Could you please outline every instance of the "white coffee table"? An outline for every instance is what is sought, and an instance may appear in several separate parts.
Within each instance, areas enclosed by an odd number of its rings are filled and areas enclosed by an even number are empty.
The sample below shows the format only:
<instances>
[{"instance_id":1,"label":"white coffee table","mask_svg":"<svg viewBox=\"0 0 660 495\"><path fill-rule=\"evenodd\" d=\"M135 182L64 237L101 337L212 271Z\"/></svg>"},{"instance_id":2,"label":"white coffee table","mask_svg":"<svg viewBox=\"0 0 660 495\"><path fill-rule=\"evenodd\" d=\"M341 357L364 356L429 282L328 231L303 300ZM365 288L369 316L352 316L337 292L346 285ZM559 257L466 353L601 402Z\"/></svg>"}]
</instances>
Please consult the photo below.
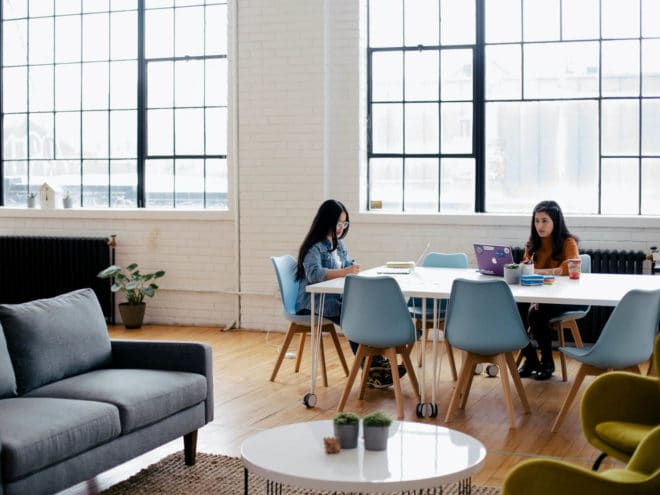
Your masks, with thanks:
<instances>
[{"instance_id":1,"label":"white coffee table","mask_svg":"<svg viewBox=\"0 0 660 495\"><path fill-rule=\"evenodd\" d=\"M281 493L281 484L287 484L306 489L367 493L433 489L449 483L459 482L459 493L471 494L471 476L482 467L486 456L486 450L483 444L469 435L443 427L429 424L410 422L395 422L391 425L388 447L385 451L366 451L361 437L355 449L343 450L337 454L326 454L322 438L334 436L332 420L326 420L285 425L262 431L244 441L241 446L241 455L245 470L245 493L248 494L247 473L252 472L268 480L267 487L269 493Z\"/></svg>"}]
</instances>

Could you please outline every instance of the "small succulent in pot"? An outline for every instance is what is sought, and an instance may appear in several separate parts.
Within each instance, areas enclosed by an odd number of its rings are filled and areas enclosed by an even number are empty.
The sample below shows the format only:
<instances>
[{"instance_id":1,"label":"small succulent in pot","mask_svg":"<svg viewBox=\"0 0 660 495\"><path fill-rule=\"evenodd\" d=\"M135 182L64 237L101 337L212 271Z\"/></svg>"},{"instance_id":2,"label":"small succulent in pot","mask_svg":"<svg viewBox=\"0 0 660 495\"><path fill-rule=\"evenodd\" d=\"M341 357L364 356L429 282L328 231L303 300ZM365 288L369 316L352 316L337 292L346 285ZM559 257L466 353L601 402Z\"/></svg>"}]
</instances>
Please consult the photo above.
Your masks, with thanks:
<instances>
[{"instance_id":1,"label":"small succulent in pot","mask_svg":"<svg viewBox=\"0 0 660 495\"><path fill-rule=\"evenodd\" d=\"M376 411L365 416L362 421L363 422L364 440L365 449L378 451L386 449L389 435L389 428L392 422L392 418L389 415L382 411Z\"/></svg>"},{"instance_id":2,"label":"small succulent in pot","mask_svg":"<svg viewBox=\"0 0 660 495\"><path fill-rule=\"evenodd\" d=\"M357 414L350 412L340 412L335 415L333 422L334 434L339 441L341 448L346 449L356 448L359 434L359 417Z\"/></svg>"}]
</instances>

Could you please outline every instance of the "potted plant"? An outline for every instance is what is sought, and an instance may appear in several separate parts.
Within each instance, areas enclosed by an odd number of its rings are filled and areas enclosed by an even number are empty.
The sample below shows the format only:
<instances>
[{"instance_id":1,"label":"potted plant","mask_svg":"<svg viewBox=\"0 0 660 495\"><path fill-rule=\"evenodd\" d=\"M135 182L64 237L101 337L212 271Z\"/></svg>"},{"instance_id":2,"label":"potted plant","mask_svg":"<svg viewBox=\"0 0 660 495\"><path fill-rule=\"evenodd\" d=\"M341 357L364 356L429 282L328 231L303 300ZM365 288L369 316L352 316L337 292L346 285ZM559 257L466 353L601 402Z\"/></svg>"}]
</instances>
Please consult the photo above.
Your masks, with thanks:
<instances>
[{"instance_id":1,"label":"potted plant","mask_svg":"<svg viewBox=\"0 0 660 495\"><path fill-rule=\"evenodd\" d=\"M363 421L364 444L366 450L386 450L389 434L389 428L392 422L391 416L382 411L376 411L365 416L362 421Z\"/></svg>"},{"instance_id":2,"label":"potted plant","mask_svg":"<svg viewBox=\"0 0 660 495\"><path fill-rule=\"evenodd\" d=\"M72 208L73 206L73 198L70 193L69 191L65 191L62 200L63 208Z\"/></svg>"},{"instance_id":3,"label":"potted plant","mask_svg":"<svg viewBox=\"0 0 660 495\"><path fill-rule=\"evenodd\" d=\"M504 267L504 277L505 281L509 284L516 284L520 283L521 269L520 265L515 263L510 264L506 264Z\"/></svg>"},{"instance_id":4,"label":"potted plant","mask_svg":"<svg viewBox=\"0 0 660 495\"><path fill-rule=\"evenodd\" d=\"M143 274L139 272L137 263L132 263L126 267L126 274L120 265L112 265L97 274L98 278L114 278L111 288L111 292L122 292L128 302L119 303L119 311L126 328L140 328L143 320L146 305L143 301L145 296L153 297L156 290L160 287L152 281L165 275L165 271L159 271Z\"/></svg>"},{"instance_id":5,"label":"potted plant","mask_svg":"<svg viewBox=\"0 0 660 495\"><path fill-rule=\"evenodd\" d=\"M357 414L350 412L340 412L335 415L333 422L334 435L339 441L341 448L346 449L356 448L357 446L359 430L359 417Z\"/></svg>"},{"instance_id":6,"label":"potted plant","mask_svg":"<svg viewBox=\"0 0 660 495\"><path fill-rule=\"evenodd\" d=\"M36 206L36 199L37 193L33 192L28 192L27 197L27 207L30 208L35 208Z\"/></svg>"}]
</instances>

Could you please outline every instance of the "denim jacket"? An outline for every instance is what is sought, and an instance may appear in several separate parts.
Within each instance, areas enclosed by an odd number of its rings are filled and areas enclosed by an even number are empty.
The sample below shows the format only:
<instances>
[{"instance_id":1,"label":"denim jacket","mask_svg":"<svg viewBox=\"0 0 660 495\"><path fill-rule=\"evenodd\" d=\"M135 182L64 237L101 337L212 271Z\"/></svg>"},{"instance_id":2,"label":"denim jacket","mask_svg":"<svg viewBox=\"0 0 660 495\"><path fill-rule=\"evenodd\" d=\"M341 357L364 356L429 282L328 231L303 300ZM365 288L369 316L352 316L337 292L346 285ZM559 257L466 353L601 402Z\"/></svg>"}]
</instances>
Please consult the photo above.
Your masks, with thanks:
<instances>
[{"instance_id":1,"label":"denim jacket","mask_svg":"<svg viewBox=\"0 0 660 495\"><path fill-rule=\"evenodd\" d=\"M351 265L352 261L348 259L346 249L342 240L338 240L337 252L341 263L338 265L334 254L331 250L331 240L324 239L318 242L311 247L307 253L303 261L303 266L305 274L304 278L300 280L296 307L296 311L306 309L311 311L311 295L305 291L308 285L324 281L329 269L337 269L344 268ZM342 300L340 295L334 295L329 294L325 295L324 316L332 317L339 316L341 312L341 304ZM318 313L318 304L319 300L317 295L315 309Z\"/></svg>"}]
</instances>

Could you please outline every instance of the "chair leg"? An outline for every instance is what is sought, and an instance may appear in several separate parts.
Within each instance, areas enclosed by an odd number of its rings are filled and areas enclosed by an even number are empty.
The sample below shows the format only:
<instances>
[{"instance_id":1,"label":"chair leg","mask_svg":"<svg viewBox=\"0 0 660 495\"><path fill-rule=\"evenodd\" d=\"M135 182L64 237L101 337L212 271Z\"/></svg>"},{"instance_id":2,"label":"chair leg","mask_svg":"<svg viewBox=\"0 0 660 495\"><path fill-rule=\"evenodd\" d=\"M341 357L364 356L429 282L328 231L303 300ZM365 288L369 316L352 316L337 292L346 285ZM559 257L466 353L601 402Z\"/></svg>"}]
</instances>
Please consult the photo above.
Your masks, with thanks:
<instances>
[{"instance_id":1,"label":"chair leg","mask_svg":"<svg viewBox=\"0 0 660 495\"><path fill-rule=\"evenodd\" d=\"M450 422L461 397L461 392L469 377L469 376L473 374L474 363L473 363L469 353L465 353L458 380L451 398L445 418L445 422Z\"/></svg>"},{"instance_id":2,"label":"chair leg","mask_svg":"<svg viewBox=\"0 0 660 495\"><path fill-rule=\"evenodd\" d=\"M286 334L274 368L270 378L271 382L275 381L277 375L287 351L289 347L295 333L296 333L294 324L290 324L289 328Z\"/></svg>"},{"instance_id":3,"label":"chair leg","mask_svg":"<svg viewBox=\"0 0 660 495\"><path fill-rule=\"evenodd\" d=\"M354 362L350 372L345 386L343 391L338 405L337 410L339 412L343 411L345 405L358 372L360 369L360 363L364 355L364 351L363 346L359 346L356 354L356 358Z\"/></svg>"},{"instance_id":4,"label":"chair leg","mask_svg":"<svg viewBox=\"0 0 660 495\"><path fill-rule=\"evenodd\" d=\"M576 320L570 320L568 323L572 336L576 346L580 348L583 347L583 343Z\"/></svg>"},{"instance_id":5,"label":"chair leg","mask_svg":"<svg viewBox=\"0 0 660 495\"><path fill-rule=\"evenodd\" d=\"M525 390L522 383L515 364L512 353L505 353L504 358L510 372L519 397L523 406L525 413L529 414L531 410L526 394Z\"/></svg>"},{"instance_id":6,"label":"chair leg","mask_svg":"<svg viewBox=\"0 0 660 495\"><path fill-rule=\"evenodd\" d=\"M327 371L326 360L325 358L324 341L322 333L319 337L320 339L320 357L322 373L323 383L326 388L328 386Z\"/></svg>"},{"instance_id":7,"label":"chair leg","mask_svg":"<svg viewBox=\"0 0 660 495\"><path fill-rule=\"evenodd\" d=\"M557 432L563 421L567 412L571 405L587 373L587 366L582 363L577 373L572 386L560 409L560 410L552 426L551 431L553 433Z\"/></svg>"},{"instance_id":8,"label":"chair leg","mask_svg":"<svg viewBox=\"0 0 660 495\"><path fill-rule=\"evenodd\" d=\"M466 405L473 381L475 373L474 372L476 366L480 361L477 356L466 353L466 360L469 356L472 361L471 366L471 372L467 380L461 393L461 400L459 404L459 409L465 409Z\"/></svg>"},{"instance_id":9,"label":"chair leg","mask_svg":"<svg viewBox=\"0 0 660 495\"><path fill-rule=\"evenodd\" d=\"M418 365L418 367L422 367L423 354L423 350L425 347L425 343L428 342L428 326L427 328L423 328L422 335L422 337L419 342ZM421 320L416 320L418 323L421 328ZM417 327L417 322L416 324L416 329Z\"/></svg>"},{"instance_id":10,"label":"chair leg","mask_svg":"<svg viewBox=\"0 0 660 495\"><path fill-rule=\"evenodd\" d=\"M371 367L372 359L372 355L367 352L366 346L363 351L364 361L360 386L358 398L363 401L366 395L366 390L367 380ZM357 358L359 363L362 359L358 359L358 357L356 354L356 360ZM359 346L362 347L362 345Z\"/></svg>"},{"instance_id":11,"label":"chair leg","mask_svg":"<svg viewBox=\"0 0 660 495\"><path fill-rule=\"evenodd\" d=\"M564 328L564 322L560 321L552 325L553 329L557 332L558 336L559 346L564 348L565 344ZM567 372L566 359L564 353L560 351L560 361L562 377L562 381L565 382L567 381Z\"/></svg>"},{"instance_id":12,"label":"chair leg","mask_svg":"<svg viewBox=\"0 0 660 495\"><path fill-rule=\"evenodd\" d=\"M397 411L397 419L402 420L404 416L403 407L403 402L401 392L401 387L399 374L397 368L397 364L396 351L394 347L389 347L382 352L389 361L392 372L393 385Z\"/></svg>"},{"instance_id":13,"label":"chair leg","mask_svg":"<svg viewBox=\"0 0 660 495\"><path fill-rule=\"evenodd\" d=\"M332 327L327 329L328 332L331 336L338 355L339 359L344 370L346 376L350 375L349 374L349 369L336 331L333 325L328 325L328 327Z\"/></svg>"},{"instance_id":14,"label":"chair leg","mask_svg":"<svg viewBox=\"0 0 660 495\"><path fill-rule=\"evenodd\" d=\"M456 382L458 378L456 365L453 350L453 348L446 338L444 341L447 353L450 366L450 369L452 376L453 381Z\"/></svg>"},{"instance_id":15,"label":"chair leg","mask_svg":"<svg viewBox=\"0 0 660 495\"><path fill-rule=\"evenodd\" d=\"M505 404L510 425L510 429L514 429L516 427L509 380L507 370L508 366L504 357L501 353L493 357L494 363L499 367Z\"/></svg>"},{"instance_id":16,"label":"chair leg","mask_svg":"<svg viewBox=\"0 0 660 495\"><path fill-rule=\"evenodd\" d=\"M404 346L400 349L396 349L401 353L403 363L407 370L409 378L416 396L418 402L421 401L421 398L419 386L415 371L411 361L410 356L412 349L414 345Z\"/></svg>"},{"instance_id":17,"label":"chair leg","mask_svg":"<svg viewBox=\"0 0 660 495\"><path fill-rule=\"evenodd\" d=\"M599 468L602 462L607 456L607 454L603 452L602 452L595 461L592 467L592 471L598 471Z\"/></svg>"},{"instance_id":18,"label":"chair leg","mask_svg":"<svg viewBox=\"0 0 660 495\"><path fill-rule=\"evenodd\" d=\"M306 333L308 332L302 332L300 335L300 339L297 356L296 359L295 372L298 373L301 365L303 352L305 344L306 338Z\"/></svg>"}]
</instances>

